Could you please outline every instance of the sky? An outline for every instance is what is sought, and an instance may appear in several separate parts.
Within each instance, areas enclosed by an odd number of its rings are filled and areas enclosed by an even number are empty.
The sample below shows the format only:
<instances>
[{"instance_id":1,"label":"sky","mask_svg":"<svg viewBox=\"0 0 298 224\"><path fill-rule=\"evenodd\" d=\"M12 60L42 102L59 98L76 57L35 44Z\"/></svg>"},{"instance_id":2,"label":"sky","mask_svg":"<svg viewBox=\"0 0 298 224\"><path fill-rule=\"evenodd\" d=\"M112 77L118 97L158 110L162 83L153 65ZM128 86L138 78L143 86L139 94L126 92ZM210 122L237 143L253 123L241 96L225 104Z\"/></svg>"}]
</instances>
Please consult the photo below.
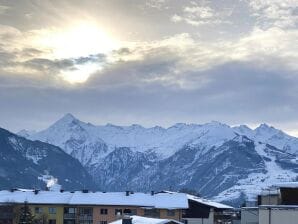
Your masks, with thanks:
<instances>
[{"instance_id":1,"label":"sky","mask_svg":"<svg viewBox=\"0 0 298 224\"><path fill-rule=\"evenodd\" d=\"M119 125L140 124L147 127L158 125L166 127L180 122L189 123L204 123L212 121L218 121L232 125L245 124L254 127L261 123L268 123L298 137L298 0L126 0L0 0L0 126L15 132L23 129L40 130L45 128L68 112L83 120L96 124L112 123Z\"/></svg>"}]
</instances>

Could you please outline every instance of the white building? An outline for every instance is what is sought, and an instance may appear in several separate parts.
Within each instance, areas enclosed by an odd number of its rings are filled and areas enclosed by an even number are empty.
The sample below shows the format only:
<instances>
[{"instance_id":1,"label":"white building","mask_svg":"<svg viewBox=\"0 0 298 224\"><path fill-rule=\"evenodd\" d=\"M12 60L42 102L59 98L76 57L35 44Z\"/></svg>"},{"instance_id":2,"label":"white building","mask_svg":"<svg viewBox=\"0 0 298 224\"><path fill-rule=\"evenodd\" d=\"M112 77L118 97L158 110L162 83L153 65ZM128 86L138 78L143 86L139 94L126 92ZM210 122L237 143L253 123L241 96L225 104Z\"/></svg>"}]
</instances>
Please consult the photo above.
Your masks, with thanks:
<instances>
[{"instance_id":1,"label":"white building","mask_svg":"<svg viewBox=\"0 0 298 224\"><path fill-rule=\"evenodd\" d=\"M278 206L260 206L259 209L259 224L297 224L298 222L298 206L280 205Z\"/></svg>"}]
</instances>

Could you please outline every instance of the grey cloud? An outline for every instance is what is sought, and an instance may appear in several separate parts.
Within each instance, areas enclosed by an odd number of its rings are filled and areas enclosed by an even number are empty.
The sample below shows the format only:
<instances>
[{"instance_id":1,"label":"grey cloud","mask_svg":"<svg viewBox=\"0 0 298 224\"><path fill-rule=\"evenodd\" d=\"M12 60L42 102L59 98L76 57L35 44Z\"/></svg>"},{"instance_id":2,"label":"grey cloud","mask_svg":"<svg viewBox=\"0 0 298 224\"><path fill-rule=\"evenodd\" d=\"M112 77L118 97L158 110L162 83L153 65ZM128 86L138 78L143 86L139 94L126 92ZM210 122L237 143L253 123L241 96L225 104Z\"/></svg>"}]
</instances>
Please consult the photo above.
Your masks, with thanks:
<instances>
[{"instance_id":1,"label":"grey cloud","mask_svg":"<svg viewBox=\"0 0 298 224\"><path fill-rule=\"evenodd\" d=\"M102 63L106 62L106 55L102 54L97 54L95 55L89 55L88 57L84 57L76 58L74 59L74 63L77 64L94 63Z\"/></svg>"},{"instance_id":2,"label":"grey cloud","mask_svg":"<svg viewBox=\"0 0 298 224\"><path fill-rule=\"evenodd\" d=\"M78 69L74 66L79 65L80 65L88 63L103 63L105 62L105 58L106 56L102 54L97 54L99 55L90 55L87 57L72 58L66 59L58 59L54 60L43 58L35 58L22 62L16 63L35 70L52 74L59 74L59 71L66 70L74 70Z\"/></svg>"},{"instance_id":3,"label":"grey cloud","mask_svg":"<svg viewBox=\"0 0 298 224\"><path fill-rule=\"evenodd\" d=\"M219 46L224 42L234 43L243 37L249 37L250 33L262 18L253 16L247 5L247 1L233 0L218 0L208 1L216 16L205 18L207 20L224 18L233 23L207 25L202 27L187 26L183 23L173 23L170 19L173 15L188 16L192 19L205 19L185 14L183 9L190 5L190 1L175 0L171 1L150 1L158 4L147 6L144 1L134 0L125 1L121 0L83 1L79 0L67 1L63 0L43 1L32 1L2 0L9 8L9 13L1 14L0 19L6 30L1 35L0 52L0 61L1 69L7 66L23 66L37 70L38 75L15 74L11 71L0 71L0 126L16 131L24 128L33 129L44 128L65 113L69 111L84 120L96 123L108 123L125 124L138 123L151 126L158 125L168 125L178 122L189 122L204 123L214 119L231 124L267 122L282 128L296 128L298 104L297 74L283 61L288 59L271 56L264 43L271 45L269 39L277 33L259 33L266 41L259 41L258 36L253 36L247 44L231 45L230 49L224 51ZM75 19L95 20L120 40L144 43L137 49L125 47L111 53L120 60L110 63L107 55L90 55L86 57L50 60L41 57L42 53L39 49L27 48L16 52L5 50L9 40L27 31L61 25L61 21L66 24L71 23ZM85 83L71 86L54 78L59 70L71 70L84 63L100 63L104 69L93 76ZM180 33L191 33L194 43L189 50L172 47L149 46L152 42L156 43ZM295 55L295 36L277 45L282 47L285 43L291 45L290 54L287 46L276 51L276 56L283 56ZM211 66L198 70L199 63L214 55ZM142 59L125 61L123 58L135 55L141 53ZM244 55L248 52L248 56L241 60L236 61L231 55ZM264 47L264 54L259 54L258 48ZM212 42L216 47L205 50ZM291 22L295 14L296 8L290 16ZM233 46L238 47L240 51L234 52ZM21 57L23 61L15 61L16 57ZM291 34L286 33L282 39ZM257 48L253 45L258 42ZM291 59L296 62L295 56ZM271 21L269 25L276 24Z\"/></svg>"},{"instance_id":4,"label":"grey cloud","mask_svg":"<svg viewBox=\"0 0 298 224\"><path fill-rule=\"evenodd\" d=\"M297 122L296 112L298 108L297 102L298 98L297 89L295 85L298 81L296 76L284 77L284 70L279 71L261 70L255 64L232 63L204 72L194 72L189 75L193 82L198 82L207 75L211 81L200 88L190 90L173 88L169 88L158 83L145 83L138 85L134 82L127 82L112 88L103 88L104 84L99 82L96 86L90 84L79 88L19 88L14 90L14 94L8 94L13 90L9 87L0 87L0 107L3 108L2 113L5 120L1 118L1 123L8 125L10 121L14 129L29 127L41 128L46 126L45 120L49 122L56 119L62 114L69 111L88 121L96 123L116 123L120 124L139 123L151 126L158 124L165 126L179 121L184 122L196 122L200 123L212 120L218 120L232 124L245 123L256 123L267 122L273 124L279 124L289 122ZM34 108L34 116L33 116L30 108ZM20 112L19 108L23 108Z\"/></svg>"},{"instance_id":5,"label":"grey cloud","mask_svg":"<svg viewBox=\"0 0 298 224\"><path fill-rule=\"evenodd\" d=\"M22 56L27 57L38 57L43 53L45 53L39 49L33 48L24 48L23 50L22 48L21 54Z\"/></svg>"}]
</instances>

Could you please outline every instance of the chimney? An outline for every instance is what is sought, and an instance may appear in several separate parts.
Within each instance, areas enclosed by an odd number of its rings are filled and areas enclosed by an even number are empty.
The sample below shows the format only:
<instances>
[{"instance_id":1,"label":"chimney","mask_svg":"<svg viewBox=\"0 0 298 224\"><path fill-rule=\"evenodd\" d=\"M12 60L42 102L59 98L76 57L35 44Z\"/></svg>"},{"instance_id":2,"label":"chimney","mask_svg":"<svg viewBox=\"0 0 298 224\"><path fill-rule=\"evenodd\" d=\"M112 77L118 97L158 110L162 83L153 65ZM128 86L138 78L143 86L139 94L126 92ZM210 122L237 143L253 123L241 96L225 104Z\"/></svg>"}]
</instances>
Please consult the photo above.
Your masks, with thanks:
<instances>
[{"instance_id":1,"label":"chimney","mask_svg":"<svg viewBox=\"0 0 298 224\"><path fill-rule=\"evenodd\" d=\"M124 216L122 220L122 224L132 224L132 218L129 216Z\"/></svg>"},{"instance_id":2,"label":"chimney","mask_svg":"<svg viewBox=\"0 0 298 224\"><path fill-rule=\"evenodd\" d=\"M130 191L126 191L126 196L129 196L130 195Z\"/></svg>"},{"instance_id":3,"label":"chimney","mask_svg":"<svg viewBox=\"0 0 298 224\"><path fill-rule=\"evenodd\" d=\"M151 195L154 196L155 192L153 191L151 191Z\"/></svg>"}]
</instances>

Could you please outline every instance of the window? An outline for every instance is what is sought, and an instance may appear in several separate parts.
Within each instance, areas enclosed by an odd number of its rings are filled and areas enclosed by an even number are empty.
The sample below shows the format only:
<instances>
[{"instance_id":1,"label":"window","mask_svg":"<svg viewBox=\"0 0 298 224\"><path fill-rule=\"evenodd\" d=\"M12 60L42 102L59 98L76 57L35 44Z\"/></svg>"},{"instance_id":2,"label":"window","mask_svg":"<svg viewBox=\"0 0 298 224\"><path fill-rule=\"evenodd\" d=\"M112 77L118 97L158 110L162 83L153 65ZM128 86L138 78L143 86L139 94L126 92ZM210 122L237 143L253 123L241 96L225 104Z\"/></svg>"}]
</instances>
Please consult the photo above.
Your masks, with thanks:
<instances>
[{"instance_id":1,"label":"window","mask_svg":"<svg viewBox=\"0 0 298 224\"><path fill-rule=\"evenodd\" d=\"M144 214L147 218L148 217L159 218L160 216L160 211L157 209L145 209Z\"/></svg>"},{"instance_id":2,"label":"window","mask_svg":"<svg viewBox=\"0 0 298 224\"><path fill-rule=\"evenodd\" d=\"M107 224L107 221L100 221L99 224Z\"/></svg>"},{"instance_id":3,"label":"window","mask_svg":"<svg viewBox=\"0 0 298 224\"><path fill-rule=\"evenodd\" d=\"M124 208L123 213L128 215L131 214L131 209L125 209Z\"/></svg>"},{"instance_id":4,"label":"window","mask_svg":"<svg viewBox=\"0 0 298 224\"><path fill-rule=\"evenodd\" d=\"M91 208L80 208L79 213L82 215L92 215L93 213L93 209Z\"/></svg>"},{"instance_id":5,"label":"window","mask_svg":"<svg viewBox=\"0 0 298 224\"><path fill-rule=\"evenodd\" d=\"M42 213L43 211L44 210L40 207L35 207L35 213L38 214Z\"/></svg>"},{"instance_id":6,"label":"window","mask_svg":"<svg viewBox=\"0 0 298 224\"><path fill-rule=\"evenodd\" d=\"M50 207L48 208L49 214L56 214L57 210L55 207Z\"/></svg>"},{"instance_id":7,"label":"window","mask_svg":"<svg viewBox=\"0 0 298 224\"><path fill-rule=\"evenodd\" d=\"M123 212L124 214L129 215L137 215L137 210L135 209L124 209Z\"/></svg>"},{"instance_id":8,"label":"window","mask_svg":"<svg viewBox=\"0 0 298 224\"><path fill-rule=\"evenodd\" d=\"M115 215L122 215L122 209L115 209Z\"/></svg>"},{"instance_id":9,"label":"window","mask_svg":"<svg viewBox=\"0 0 298 224\"><path fill-rule=\"evenodd\" d=\"M93 221L91 220L81 220L80 219L79 224L93 224Z\"/></svg>"},{"instance_id":10,"label":"window","mask_svg":"<svg viewBox=\"0 0 298 224\"><path fill-rule=\"evenodd\" d=\"M75 208L69 208L68 211L68 213L74 214L75 212Z\"/></svg>"},{"instance_id":11,"label":"window","mask_svg":"<svg viewBox=\"0 0 298 224\"><path fill-rule=\"evenodd\" d=\"M104 209L100 209L100 214L105 215L109 214L108 213L108 209L102 208Z\"/></svg>"},{"instance_id":12,"label":"window","mask_svg":"<svg viewBox=\"0 0 298 224\"><path fill-rule=\"evenodd\" d=\"M64 208L64 213L67 214L75 214L76 213L76 209L74 208Z\"/></svg>"},{"instance_id":13,"label":"window","mask_svg":"<svg viewBox=\"0 0 298 224\"><path fill-rule=\"evenodd\" d=\"M56 224L56 220L54 219L49 219L48 224Z\"/></svg>"},{"instance_id":14,"label":"window","mask_svg":"<svg viewBox=\"0 0 298 224\"><path fill-rule=\"evenodd\" d=\"M167 216L175 216L175 210L167 210Z\"/></svg>"}]
</instances>

